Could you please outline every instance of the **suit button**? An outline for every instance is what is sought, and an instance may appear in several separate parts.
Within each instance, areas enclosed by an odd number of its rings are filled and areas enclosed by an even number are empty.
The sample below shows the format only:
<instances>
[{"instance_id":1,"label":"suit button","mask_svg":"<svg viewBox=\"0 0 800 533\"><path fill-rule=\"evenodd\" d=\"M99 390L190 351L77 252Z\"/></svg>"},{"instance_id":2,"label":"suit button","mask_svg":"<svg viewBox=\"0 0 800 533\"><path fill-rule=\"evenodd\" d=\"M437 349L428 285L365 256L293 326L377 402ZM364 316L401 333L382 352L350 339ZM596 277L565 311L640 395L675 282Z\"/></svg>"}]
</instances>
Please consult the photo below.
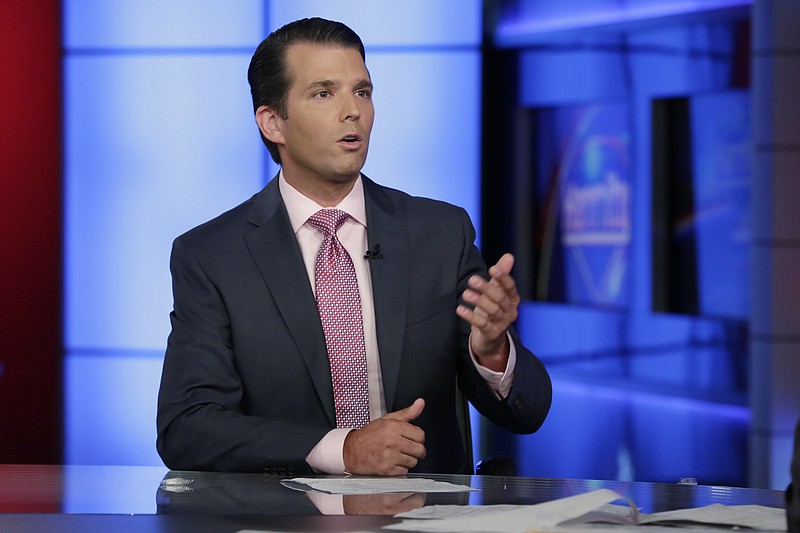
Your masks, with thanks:
<instances>
[{"instance_id":1,"label":"suit button","mask_svg":"<svg viewBox=\"0 0 800 533\"><path fill-rule=\"evenodd\" d=\"M290 467L263 467L261 472L265 475L284 476L294 476L294 469Z\"/></svg>"},{"instance_id":2,"label":"suit button","mask_svg":"<svg viewBox=\"0 0 800 533\"><path fill-rule=\"evenodd\" d=\"M515 399L513 403L514 407L518 409L522 407L523 406L523 402L522 399L518 398L516 399Z\"/></svg>"}]
</instances>

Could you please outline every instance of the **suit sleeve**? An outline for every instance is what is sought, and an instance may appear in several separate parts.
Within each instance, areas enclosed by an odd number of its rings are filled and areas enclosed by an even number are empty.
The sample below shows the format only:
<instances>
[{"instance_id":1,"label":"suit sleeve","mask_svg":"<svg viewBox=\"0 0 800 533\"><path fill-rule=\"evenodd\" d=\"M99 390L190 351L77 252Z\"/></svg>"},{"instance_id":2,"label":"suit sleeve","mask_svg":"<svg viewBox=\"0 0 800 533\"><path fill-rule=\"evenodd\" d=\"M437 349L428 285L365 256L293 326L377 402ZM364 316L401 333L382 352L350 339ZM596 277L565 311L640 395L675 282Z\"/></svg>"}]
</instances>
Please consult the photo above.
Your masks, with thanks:
<instances>
[{"instance_id":1,"label":"suit sleeve","mask_svg":"<svg viewBox=\"0 0 800 533\"><path fill-rule=\"evenodd\" d=\"M551 403L552 389L550 377L541 361L528 349L523 345L517 332L512 328L508 331L517 353L513 377L513 385L509 394L505 399L498 400L491 389L472 364L469 353L469 343L470 325L461 319L459 347L460 351L459 368L459 386L464 394L479 412L496 424L512 432L523 434L532 433L539 429L548 414ZM458 291L459 297L467 287L467 280L473 275L488 276L485 264L474 244L475 232L467 213L462 210L462 233L464 240L464 245L459 274Z\"/></svg>"},{"instance_id":2,"label":"suit sleeve","mask_svg":"<svg viewBox=\"0 0 800 533\"><path fill-rule=\"evenodd\" d=\"M243 408L243 386L235 362L230 320L223 297L198 260L179 237L174 243L170 265L173 281L174 309L170 316L172 328L167 345L158 400L157 427L157 450L170 469L228 471L263 471L285 474L311 471L303 458L325 434L327 429L298 424L287 420L269 422L262 417L245 414Z\"/></svg>"}]
</instances>

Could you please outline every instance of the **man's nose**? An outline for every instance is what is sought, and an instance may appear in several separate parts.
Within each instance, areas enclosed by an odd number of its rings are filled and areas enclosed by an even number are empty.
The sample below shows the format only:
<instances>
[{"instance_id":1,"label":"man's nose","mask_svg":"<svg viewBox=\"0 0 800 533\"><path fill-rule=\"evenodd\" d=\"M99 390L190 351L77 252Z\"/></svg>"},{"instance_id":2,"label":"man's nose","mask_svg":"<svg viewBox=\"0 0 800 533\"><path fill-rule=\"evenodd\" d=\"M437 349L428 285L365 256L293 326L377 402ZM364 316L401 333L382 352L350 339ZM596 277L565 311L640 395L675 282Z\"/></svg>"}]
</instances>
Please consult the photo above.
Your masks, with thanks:
<instances>
[{"instance_id":1,"label":"man's nose","mask_svg":"<svg viewBox=\"0 0 800 533\"><path fill-rule=\"evenodd\" d=\"M345 98L342 104L341 111L340 115L343 121L348 120L358 120L361 115L361 110L359 104L355 95L351 95Z\"/></svg>"}]
</instances>

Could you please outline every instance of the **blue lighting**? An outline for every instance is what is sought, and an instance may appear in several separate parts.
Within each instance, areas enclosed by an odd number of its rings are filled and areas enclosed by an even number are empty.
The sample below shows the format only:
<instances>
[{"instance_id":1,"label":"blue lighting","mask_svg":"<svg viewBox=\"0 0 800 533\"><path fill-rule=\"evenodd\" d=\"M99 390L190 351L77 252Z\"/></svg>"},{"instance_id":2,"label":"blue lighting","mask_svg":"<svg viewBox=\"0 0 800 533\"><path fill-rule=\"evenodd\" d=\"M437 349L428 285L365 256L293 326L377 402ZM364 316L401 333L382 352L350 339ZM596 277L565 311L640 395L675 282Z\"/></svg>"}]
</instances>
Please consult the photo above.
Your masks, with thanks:
<instances>
[{"instance_id":1,"label":"blue lighting","mask_svg":"<svg viewBox=\"0 0 800 533\"><path fill-rule=\"evenodd\" d=\"M739 486L745 474L745 448L750 418L748 408L647 392L579 382L555 374L553 406L549 418L535 435L518 437L517 463L520 474L525 476L632 480L674 483L681 477L696 477L701 484L719 483ZM724 441L726 446L717 445Z\"/></svg>"},{"instance_id":2,"label":"blue lighting","mask_svg":"<svg viewBox=\"0 0 800 533\"><path fill-rule=\"evenodd\" d=\"M531 0L522 3L523 7L519 10L512 13L505 13L496 28L495 41L499 46L515 46L538 40L544 36L550 37L555 34L590 29L594 31L605 28L609 29L634 26L641 23L703 13L746 7L752 5L752 0L700 0L640 2L637 6L635 2L602 2L599 7L597 2L579 1L566 3Z\"/></svg>"}]
</instances>

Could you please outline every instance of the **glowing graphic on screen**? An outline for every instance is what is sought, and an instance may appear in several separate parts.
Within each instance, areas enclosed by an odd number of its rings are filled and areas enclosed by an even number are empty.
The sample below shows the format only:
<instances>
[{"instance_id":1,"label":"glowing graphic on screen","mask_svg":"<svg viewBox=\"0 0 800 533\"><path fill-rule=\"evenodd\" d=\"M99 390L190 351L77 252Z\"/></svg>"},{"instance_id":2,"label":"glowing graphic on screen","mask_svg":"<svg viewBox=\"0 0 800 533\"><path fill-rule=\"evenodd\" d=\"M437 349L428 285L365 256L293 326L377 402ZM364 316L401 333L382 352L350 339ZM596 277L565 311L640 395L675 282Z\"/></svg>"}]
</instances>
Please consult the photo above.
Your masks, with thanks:
<instances>
[{"instance_id":1,"label":"glowing graphic on screen","mask_svg":"<svg viewBox=\"0 0 800 533\"><path fill-rule=\"evenodd\" d=\"M544 300L597 305L627 306L627 287L626 276L631 236L631 196L630 139L627 107L621 104L556 108L537 111L535 117L539 140L536 157L539 161L538 187L539 225L539 267L537 281L537 298Z\"/></svg>"}]
</instances>

